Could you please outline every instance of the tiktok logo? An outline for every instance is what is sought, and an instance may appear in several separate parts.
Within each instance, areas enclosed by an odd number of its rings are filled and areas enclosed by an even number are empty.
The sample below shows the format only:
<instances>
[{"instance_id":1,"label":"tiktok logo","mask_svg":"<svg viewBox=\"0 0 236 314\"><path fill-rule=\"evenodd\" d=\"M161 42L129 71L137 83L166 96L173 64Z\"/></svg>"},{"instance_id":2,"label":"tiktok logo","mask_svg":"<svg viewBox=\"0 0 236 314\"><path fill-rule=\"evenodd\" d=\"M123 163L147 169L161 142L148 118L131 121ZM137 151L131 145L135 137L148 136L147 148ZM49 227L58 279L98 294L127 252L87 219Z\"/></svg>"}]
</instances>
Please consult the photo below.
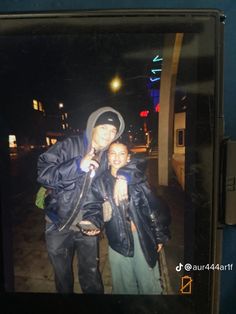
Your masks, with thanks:
<instances>
[{"instance_id":1,"label":"tiktok logo","mask_svg":"<svg viewBox=\"0 0 236 314\"><path fill-rule=\"evenodd\" d=\"M180 262L178 266L176 266L176 271L179 272L180 272L183 266L182 262L181 264Z\"/></svg>"}]
</instances>

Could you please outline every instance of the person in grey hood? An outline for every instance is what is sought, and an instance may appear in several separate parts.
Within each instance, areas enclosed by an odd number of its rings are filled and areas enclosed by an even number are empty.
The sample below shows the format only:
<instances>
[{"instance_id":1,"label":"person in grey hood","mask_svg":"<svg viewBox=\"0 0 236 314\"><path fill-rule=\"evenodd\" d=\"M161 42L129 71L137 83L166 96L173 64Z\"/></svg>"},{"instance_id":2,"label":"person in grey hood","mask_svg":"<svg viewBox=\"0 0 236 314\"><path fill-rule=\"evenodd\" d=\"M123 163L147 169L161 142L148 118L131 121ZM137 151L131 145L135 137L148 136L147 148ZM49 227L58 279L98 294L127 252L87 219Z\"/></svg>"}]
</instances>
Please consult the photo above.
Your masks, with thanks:
<instances>
[{"instance_id":1,"label":"person in grey hood","mask_svg":"<svg viewBox=\"0 0 236 314\"><path fill-rule=\"evenodd\" d=\"M78 257L78 275L81 288L83 293L104 293L103 284L99 270L98 257L98 237L93 230L91 236L84 235L79 228L78 224L81 219L80 214L84 202L94 178L107 169L107 155L106 151L110 144L118 138L123 133L125 126L124 121L119 112L110 107L102 107L91 114L88 119L87 123L86 132L82 135L72 136L59 143L59 141L38 157L38 182L50 191L45 200L46 225L45 232L46 244L49 258L54 270L56 290L59 293L73 293L74 284L72 262L75 251ZM114 190L114 199L118 202L124 201L127 197L127 183L123 180L117 180L117 184Z\"/></svg>"}]
</instances>

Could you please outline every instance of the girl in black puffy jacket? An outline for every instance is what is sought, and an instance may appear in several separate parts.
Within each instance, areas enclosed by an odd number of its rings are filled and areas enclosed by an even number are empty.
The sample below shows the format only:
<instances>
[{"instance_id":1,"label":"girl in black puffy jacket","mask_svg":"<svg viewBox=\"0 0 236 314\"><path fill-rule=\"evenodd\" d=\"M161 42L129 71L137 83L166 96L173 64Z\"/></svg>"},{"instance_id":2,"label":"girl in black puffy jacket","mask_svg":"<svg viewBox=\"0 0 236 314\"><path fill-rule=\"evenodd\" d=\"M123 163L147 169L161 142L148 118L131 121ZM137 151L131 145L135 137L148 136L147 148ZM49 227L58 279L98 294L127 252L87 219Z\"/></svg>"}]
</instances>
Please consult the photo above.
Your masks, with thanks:
<instances>
[{"instance_id":1,"label":"girl in black puffy jacket","mask_svg":"<svg viewBox=\"0 0 236 314\"><path fill-rule=\"evenodd\" d=\"M105 229L109 245L109 258L112 277L113 294L162 294L162 289L158 259L158 255L163 246L169 238L169 231L168 227L170 220L168 206L156 196L152 192L144 174L143 161L138 161L132 165L136 168L135 177L126 172L122 172L122 168L129 162L130 156L127 146L122 143L117 142L110 145L108 152L108 159L109 169L96 178L93 183L84 208L83 220L80 224L81 228L85 228L88 222L100 229L104 226L102 209L105 203L109 203L111 207L111 219L105 223ZM117 205L116 201L113 197L114 184L116 180L127 180L129 200L124 200L123 204Z\"/></svg>"}]
</instances>

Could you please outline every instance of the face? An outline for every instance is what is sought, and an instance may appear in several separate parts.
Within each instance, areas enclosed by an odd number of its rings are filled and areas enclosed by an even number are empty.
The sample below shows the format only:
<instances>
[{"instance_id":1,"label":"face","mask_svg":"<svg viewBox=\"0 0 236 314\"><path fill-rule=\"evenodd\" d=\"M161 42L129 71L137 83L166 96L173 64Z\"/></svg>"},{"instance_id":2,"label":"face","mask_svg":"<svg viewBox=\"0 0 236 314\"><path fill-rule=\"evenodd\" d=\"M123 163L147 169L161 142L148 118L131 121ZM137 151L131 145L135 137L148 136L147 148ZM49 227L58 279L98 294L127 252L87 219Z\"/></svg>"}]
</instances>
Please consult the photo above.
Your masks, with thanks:
<instances>
[{"instance_id":1,"label":"face","mask_svg":"<svg viewBox=\"0 0 236 314\"><path fill-rule=\"evenodd\" d=\"M100 150L110 145L111 143L114 139L116 135L117 131L116 127L112 126L114 125L106 124L102 124L104 125L100 125L96 126L93 130L92 137L92 145L95 149Z\"/></svg>"},{"instance_id":2,"label":"face","mask_svg":"<svg viewBox=\"0 0 236 314\"><path fill-rule=\"evenodd\" d=\"M108 162L111 167L112 170L117 170L122 167L126 165L130 158L127 147L123 144L119 143L115 143L111 145L108 151Z\"/></svg>"}]
</instances>

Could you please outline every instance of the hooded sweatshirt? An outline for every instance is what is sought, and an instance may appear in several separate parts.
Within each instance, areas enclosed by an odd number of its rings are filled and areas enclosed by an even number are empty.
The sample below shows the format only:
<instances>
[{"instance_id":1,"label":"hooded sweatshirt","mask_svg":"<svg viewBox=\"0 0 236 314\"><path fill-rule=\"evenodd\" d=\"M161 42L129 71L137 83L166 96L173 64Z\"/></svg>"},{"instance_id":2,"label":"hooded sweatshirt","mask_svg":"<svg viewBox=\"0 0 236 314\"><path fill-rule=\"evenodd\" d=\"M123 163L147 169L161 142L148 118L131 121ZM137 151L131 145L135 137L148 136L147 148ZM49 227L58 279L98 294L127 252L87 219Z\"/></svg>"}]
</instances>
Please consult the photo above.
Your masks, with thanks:
<instances>
[{"instance_id":1,"label":"hooded sweatshirt","mask_svg":"<svg viewBox=\"0 0 236 314\"><path fill-rule=\"evenodd\" d=\"M86 131L86 136L88 140L89 144L88 150L92 149L91 148L92 135L92 131L96 123L96 122L101 115L106 112L111 112L109 111L116 113L118 117L120 122L120 126L115 137L114 141L120 137L123 132L125 128L125 125L124 120L120 113L111 107L102 107L92 113L89 117L87 122ZM107 147L102 150L107 150L108 147Z\"/></svg>"},{"instance_id":2,"label":"hooded sweatshirt","mask_svg":"<svg viewBox=\"0 0 236 314\"><path fill-rule=\"evenodd\" d=\"M82 135L72 136L61 142L58 141L55 145L51 146L47 151L39 156L38 163L38 177L37 181L43 186L52 190L50 194L47 198L45 210L46 214L57 226L59 230L63 230L65 228L69 228L73 221L73 217L75 218L76 214L75 210L83 206L83 200L87 193L91 182L88 183L88 175L80 169L80 163L82 158L91 150L92 132L93 129L99 116L105 112L111 111L117 114L120 122L120 126L114 139L114 142L123 133L125 126L124 121L120 113L111 107L101 107L90 115L87 122L86 132ZM107 167L107 157L105 152L108 147L106 147L100 152L99 157L100 166L96 171L95 177L105 170Z\"/></svg>"}]
</instances>

